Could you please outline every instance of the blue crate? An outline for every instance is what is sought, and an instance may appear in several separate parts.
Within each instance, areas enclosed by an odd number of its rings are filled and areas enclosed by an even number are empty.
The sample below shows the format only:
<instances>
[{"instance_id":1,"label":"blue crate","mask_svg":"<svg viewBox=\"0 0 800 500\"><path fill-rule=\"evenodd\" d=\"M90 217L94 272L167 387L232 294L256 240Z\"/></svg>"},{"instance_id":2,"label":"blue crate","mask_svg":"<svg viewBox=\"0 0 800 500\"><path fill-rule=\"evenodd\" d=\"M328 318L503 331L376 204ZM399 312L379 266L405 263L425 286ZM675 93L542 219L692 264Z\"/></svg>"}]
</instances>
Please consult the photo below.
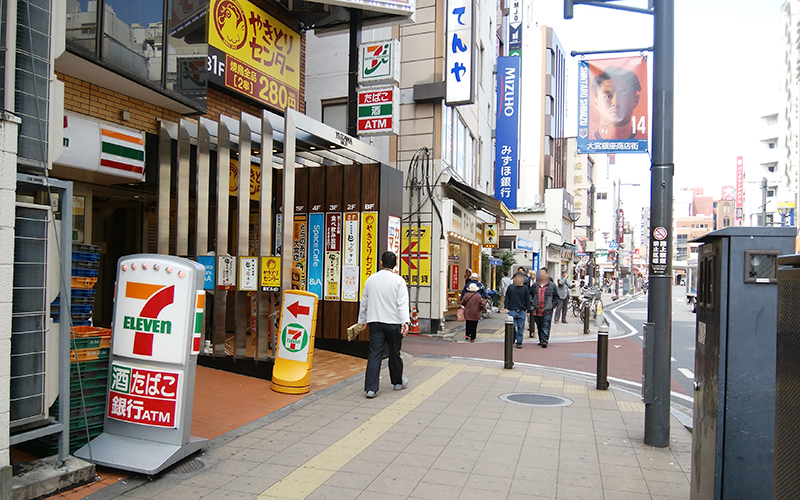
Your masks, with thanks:
<instances>
[{"instance_id":1,"label":"blue crate","mask_svg":"<svg viewBox=\"0 0 800 500\"><path fill-rule=\"evenodd\" d=\"M90 297L94 297L97 291L93 289L77 289L73 288L71 291L71 296L74 298Z\"/></svg>"},{"instance_id":2,"label":"blue crate","mask_svg":"<svg viewBox=\"0 0 800 500\"><path fill-rule=\"evenodd\" d=\"M91 269L95 269L99 268L100 262L98 261L81 261L73 260L72 263L73 268Z\"/></svg>"},{"instance_id":3,"label":"blue crate","mask_svg":"<svg viewBox=\"0 0 800 500\"><path fill-rule=\"evenodd\" d=\"M100 253L94 253L74 251L72 253L72 261L87 261L91 262L98 261L100 257Z\"/></svg>"},{"instance_id":4,"label":"blue crate","mask_svg":"<svg viewBox=\"0 0 800 500\"><path fill-rule=\"evenodd\" d=\"M98 269L92 269L72 268L72 276L77 277L92 278L97 277L99 273Z\"/></svg>"},{"instance_id":5,"label":"blue crate","mask_svg":"<svg viewBox=\"0 0 800 500\"><path fill-rule=\"evenodd\" d=\"M83 244L72 244L72 250L81 252L98 254L101 250L101 246L97 245Z\"/></svg>"},{"instance_id":6,"label":"blue crate","mask_svg":"<svg viewBox=\"0 0 800 500\"><path fill-rule=\"evenodd\" d=\"M90 314L92 311L94 306L92 305L73 304L71 307L71 312L73 315L80 314Z\"/></svg>"}]
</instances>

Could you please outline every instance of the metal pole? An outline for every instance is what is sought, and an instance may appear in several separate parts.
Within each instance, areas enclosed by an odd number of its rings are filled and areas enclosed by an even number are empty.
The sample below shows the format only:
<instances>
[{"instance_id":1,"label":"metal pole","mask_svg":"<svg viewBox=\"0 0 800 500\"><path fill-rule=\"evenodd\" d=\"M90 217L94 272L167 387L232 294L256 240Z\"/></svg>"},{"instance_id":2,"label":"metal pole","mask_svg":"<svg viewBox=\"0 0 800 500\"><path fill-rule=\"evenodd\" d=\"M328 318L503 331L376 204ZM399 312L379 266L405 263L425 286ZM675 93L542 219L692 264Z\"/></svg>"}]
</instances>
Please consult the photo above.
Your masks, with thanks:
<instances>
[{"instance_id":1,"label":"metal pole","mask_svg":"<svg viewBox=\"0 0 800 500\"><path fill-rule=\"evenodd\" d=\"M608 375L608 332L598 332L597 353L597 363L596 370L597 374L596 389L599 390L607 390L609 386L607 377Z\"/></svg>"},{"instance_id":2,"label":"metal pole","mask_svg":"<svg viewBox=\"0 0 800 500\"><path fill-rule=\"evenodd\" d=\"M653 71L654 77L651 185L651 236L655 228L662 227L669 231L666 241L671 242L673 222L673 117L674 81L674 0L654 0L654 54ZM670 420L672 289L672 245L666 245L666 268L660 273L651 273L648 301L648 321L653 327L646 330L645 344L653 349L651 359L652 367L645 366L645 373L651 367L652 381L644 383L650 386L652 397L645 399L645 414L644 443L657 447L668 447L670 437ZM654 264L654 251L649 257L652 271Z\"/></svg>"},{"instance_id":3,"label":"metal pole","mask_svg":"<svg viewBox=\"0 0 800 500\"><path fill-rule=\"evenodd\" d=\"M590 300L584 300L583 305L583 334L588 336L589 332L590 310Z\"/></svg>"},{"instance_id":4,"label":"metal pole","mask_svg":"<svg viewBox=\"0 0 800 500\"><path fill-rule=\"evenodd\" d=\"M589 196L588 205L589 215L588 240L592 242L594 241L594 208L595 186L592 182L589 189ZM589 252L588 275L588 285L592 287L594 280L595 267L594 260L594 252Z\"/></svg>"},{"instance_id":5,"label":"metal pole","mask_svg":"<svg viewBox=\"0 0 800 500\"><path fill-rule=\"evenodd\" d=\"M621 194L621 188L620 181L617 182L615 193L614 210L614 236L617 247L615 263L615 296L619 297L619 288L620 274L619 263L621 248L619 226L619 207L620 203L619 199Z\"/></svg>"},{"instance_id":6,"label":"metal pole","mask_svg":"<svg viewBox=\"0 0 800 500\"><path fill-rule=\"evenodd\" d=\"M504 369L513 369L513 364L514 326L514 318L508 314L505 321L505 332Z\"/></svg>"},{"instance_id":7,"label":"metal pole","mask_svg":"<svg viewBox=\"0 0 800 500\"><path fill-rule=\"evenodd\" d=\"M767 226L766 216L767 214L767 177L763 177L761 183L762 193L761 222L760 226L765 227Z\"/></svg>"},{"instance_id":8,"label":"metal pole","mask_svg":"<svg viewBox=\"0 0 800 500\"><path fill-rule=\"evenodd\" d=\"M350 8L349 41L348 93L347 116L347 134L354 137L357 136L358 110L358 56L359 46L361 42L361 33L363 13L360 9Z\"/></svg>"}]
</instances>

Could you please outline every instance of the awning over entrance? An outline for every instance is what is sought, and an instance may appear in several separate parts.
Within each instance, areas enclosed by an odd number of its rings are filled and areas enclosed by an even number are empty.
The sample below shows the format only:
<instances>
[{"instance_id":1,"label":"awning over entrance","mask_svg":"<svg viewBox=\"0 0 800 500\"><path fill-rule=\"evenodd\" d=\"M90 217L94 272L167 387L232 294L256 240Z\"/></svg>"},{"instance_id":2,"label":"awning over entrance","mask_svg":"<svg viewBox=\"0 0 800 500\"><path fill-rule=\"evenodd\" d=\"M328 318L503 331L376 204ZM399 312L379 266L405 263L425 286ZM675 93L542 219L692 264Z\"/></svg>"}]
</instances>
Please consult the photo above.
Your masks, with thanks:
<instances>
[{"instance_id":1,"label":"awning over entrance","mask_svg":"<svg viewBox=\"0 0 800 500\"><path fill-rule=\"evenodd\" d=\"M463 206L472 208L476 210L482 210L490 214L503 219L518 227L519 223L503 202L454 179L450 178L448 182L443 184L446 194Z\"/></svg>"}]
</instances>

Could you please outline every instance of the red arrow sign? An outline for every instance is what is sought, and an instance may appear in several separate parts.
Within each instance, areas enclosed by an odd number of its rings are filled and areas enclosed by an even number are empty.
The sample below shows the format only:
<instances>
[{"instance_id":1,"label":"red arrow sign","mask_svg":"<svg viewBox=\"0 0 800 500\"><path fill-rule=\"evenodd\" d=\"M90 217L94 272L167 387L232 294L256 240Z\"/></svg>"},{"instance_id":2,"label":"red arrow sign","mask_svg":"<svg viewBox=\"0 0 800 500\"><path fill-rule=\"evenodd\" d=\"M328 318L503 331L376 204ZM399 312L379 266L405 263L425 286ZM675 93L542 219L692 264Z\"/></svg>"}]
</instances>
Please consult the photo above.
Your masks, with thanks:
<instances>
[{"instance_id":1,"label":"red arrow sign","mask_svg":"<svg viewBox=\"0 0 800 500\"><path fill-rule=\"evenodd\" d=\"M290 313L296 317L303 315L309 315L310 311L310 306L301 306L298 301L286 307Z\"/></svg>"}]
</instances>

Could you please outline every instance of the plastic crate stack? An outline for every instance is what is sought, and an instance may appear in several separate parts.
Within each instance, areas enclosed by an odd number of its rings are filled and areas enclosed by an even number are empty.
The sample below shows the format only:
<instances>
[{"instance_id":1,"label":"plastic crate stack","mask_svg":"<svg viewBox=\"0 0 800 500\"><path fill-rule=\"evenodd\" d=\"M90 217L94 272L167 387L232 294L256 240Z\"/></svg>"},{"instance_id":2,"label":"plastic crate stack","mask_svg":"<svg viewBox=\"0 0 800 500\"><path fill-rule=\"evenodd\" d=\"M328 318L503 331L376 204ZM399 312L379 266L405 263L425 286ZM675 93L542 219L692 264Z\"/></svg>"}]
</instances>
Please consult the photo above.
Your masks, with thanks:
<instances>
[{"instance_id":1,"label":"plastic crate stack","mask_svg":"<svg viewBox=\"0 0 800 500\"><path fill-rule=\"evenodd\" d=\"M71 316L72 326L88 326L92 324L92 315L96 293L94 289L99 271L100 257L100 246L95 245L73 244L72 257L71 288ZM55 322L59 322L60 296L51 304L51 316Z\"/></svg>"},{"instance_id":2,"label":"plastic crate stack","mask_svg":"<svg viewBox=\"0 0 800 500\"><path fill-rule=\"evenodd\" d=\"M108 366L110 354L111 336L111 329L88 326L75 326L72 330L70 350L70 437L69 441L70 453L74 452L95 437L102 433L107 399L108 375ZM58 448L58 436L54 435L41 438L21 445L25 450L41 456L49 456L56 453ZM59 400L50 407L50 417L57 418L59 409Z\"/></svg>"}]
</instances>

